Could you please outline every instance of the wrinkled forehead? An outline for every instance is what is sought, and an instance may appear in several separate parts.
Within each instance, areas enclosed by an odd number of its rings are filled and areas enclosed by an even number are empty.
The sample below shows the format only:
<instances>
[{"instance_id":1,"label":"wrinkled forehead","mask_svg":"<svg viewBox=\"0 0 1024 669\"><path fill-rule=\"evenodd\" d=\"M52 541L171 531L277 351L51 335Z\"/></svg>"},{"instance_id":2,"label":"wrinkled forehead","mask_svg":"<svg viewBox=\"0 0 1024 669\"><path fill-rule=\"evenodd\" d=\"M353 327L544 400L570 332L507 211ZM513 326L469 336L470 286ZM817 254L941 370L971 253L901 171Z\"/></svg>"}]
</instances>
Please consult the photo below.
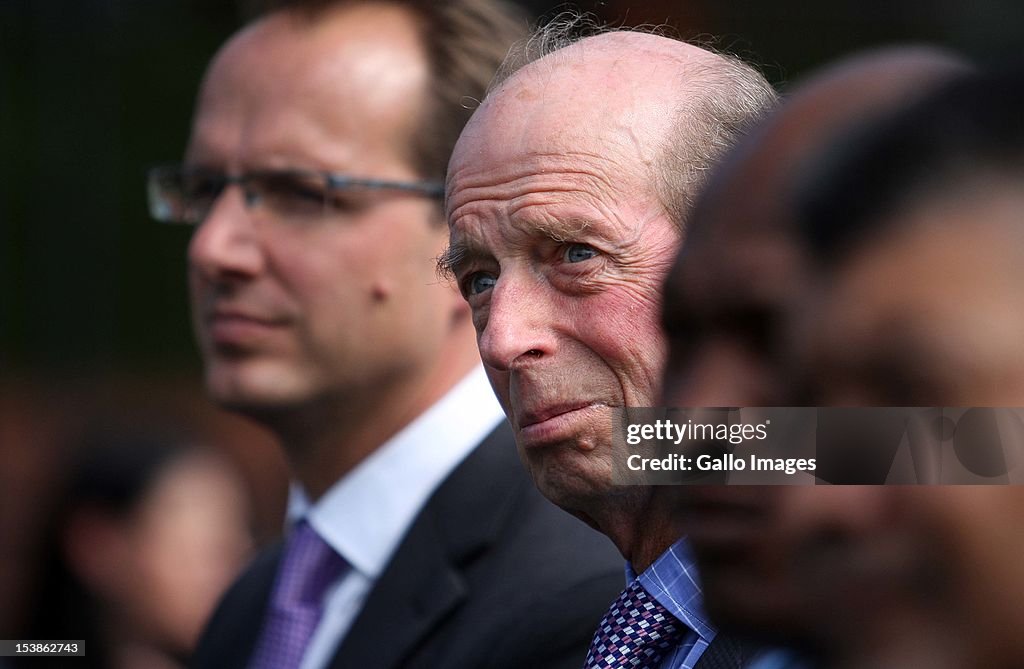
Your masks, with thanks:
<instances>
[{"instance_id":1,"label":"wrinkled forehead","mask_svg":"<svg viewBox=\"0 0 1024 669\"><path fill-rule=\"evenodd\" d=\"M592 96L593 91L582 88L580 82L569 80L554 84L535 78L516 80L510 88L488 100L474 116L459 140L449 170L452 179L464 174L534 162L539 158L557 159L575 154L599 159L604 158L629 165L636 174L655 163L659 151L659 130L644 118L644 111L637 106L633 95L627 94L618 104Z\"/></svg>"}]
</instances>

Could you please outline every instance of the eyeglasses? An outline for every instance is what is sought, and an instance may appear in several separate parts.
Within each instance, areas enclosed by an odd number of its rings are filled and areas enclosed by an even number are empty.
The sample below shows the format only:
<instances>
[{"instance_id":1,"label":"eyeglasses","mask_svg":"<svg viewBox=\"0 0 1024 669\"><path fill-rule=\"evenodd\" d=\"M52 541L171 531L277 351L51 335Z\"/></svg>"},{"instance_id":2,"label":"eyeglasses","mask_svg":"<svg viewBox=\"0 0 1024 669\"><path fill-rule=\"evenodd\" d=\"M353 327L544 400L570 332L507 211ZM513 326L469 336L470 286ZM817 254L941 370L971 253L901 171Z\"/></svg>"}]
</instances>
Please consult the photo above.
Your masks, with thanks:
<instances>
[{"instance_id":1,"label":"eyeglasses","mask_svg":"<svg viewBox=\"0 0 1024 669\"><path fill-rule=\"evenodd\" d=\"M356 213L370 205L369 193L387 192L438 199L443 198L444 185L434 182L410 182L351 177L328 172L300 170L256 170L237 175L230 175L215 169L177 165L153 167L148 173L147 184L150 215L159 222L193 225L202 223L225 188L232 184L239 184L247 207L259 207L275 219L298 222L314 221L336 213Z\"/></svg>"}]
</instances>

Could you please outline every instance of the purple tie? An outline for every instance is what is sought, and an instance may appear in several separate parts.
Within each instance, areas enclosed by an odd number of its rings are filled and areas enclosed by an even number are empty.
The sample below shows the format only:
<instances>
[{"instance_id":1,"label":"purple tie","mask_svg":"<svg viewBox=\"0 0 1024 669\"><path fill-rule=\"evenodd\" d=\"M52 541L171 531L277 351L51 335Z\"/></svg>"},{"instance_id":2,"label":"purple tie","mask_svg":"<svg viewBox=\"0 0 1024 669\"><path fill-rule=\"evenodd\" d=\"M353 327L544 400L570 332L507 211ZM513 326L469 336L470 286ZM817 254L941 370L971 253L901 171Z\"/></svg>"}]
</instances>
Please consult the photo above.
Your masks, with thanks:
<instances>
[{"instance_id":1,"label":"purple tie","mask_svg":"<svg viewBox=\"0 0 1024 669\"><path fill-rule=\"evenodd\" d=\"M324 594L328 586L335 582L347 566L345 560L337 553L303 520L296 525L287 541L283 558L276 578L269 608L265 618L259 642L249 665L249 669L298 669L304 653L322 614Z\"/></svg>"},{"instance_id":2,"label":"purple tie","mask_svg":"<svg viewBox=\"0 0 1024 669\"><path fill-rule=\"evenodd\" d=\"M592 640L585 664L585 669L651 669L657 667L667 651L675 646L685 627L643 589L637 578L623 591L602 620Z\"/></svg>"}]
</instances>

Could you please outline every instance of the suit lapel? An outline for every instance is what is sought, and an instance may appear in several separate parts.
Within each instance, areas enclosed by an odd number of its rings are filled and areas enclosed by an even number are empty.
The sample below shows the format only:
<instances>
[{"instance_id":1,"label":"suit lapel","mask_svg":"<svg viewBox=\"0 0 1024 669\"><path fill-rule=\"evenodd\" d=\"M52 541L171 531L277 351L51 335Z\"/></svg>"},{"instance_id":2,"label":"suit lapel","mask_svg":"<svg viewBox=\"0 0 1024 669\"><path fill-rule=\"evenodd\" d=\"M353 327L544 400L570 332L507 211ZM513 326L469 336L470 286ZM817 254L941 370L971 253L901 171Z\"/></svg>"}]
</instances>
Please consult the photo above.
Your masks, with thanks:
<instances>
[{"instance_id":1,"label":"suit lapel","mask_svg":"<svg viewBox=\"0 0 1024 669\"><path fill-rule=\"evenodd\" d=\"M466 589L461 576L451 565L428 528L415 526L403 545L415 546L415 550L405 550L397 554L370 594L363 609L348 632L333 661L331 667L391 667L450 611L466 597Z\"/></svg>"},{"instance_id":2,"label":"suit lapel","mask_svg":"<svg viewBox=\"0 0 1024 669\"><path fill-rule=\"evenodd\" d=\"M739 669L743 666L744 658L743 649L740 643L734 638L728 635L718 633L696 663L694 669Z\"/></svg>"},{"instance_id":3,"label":"suit lapel","mask_svg":"<svg viewBox=\"0 0 1024 669\"><path fill-rule=\"evenodd\" d=\"M495 541L517 491L519 479L515 474L519 465L507 426L503 422L445 481L423 509L370 593L362 610L347 633L330 666L335 669L362 666L384 669L395 667L417 647L428 634L447 619L470 594L463 572L471 559Z\"/></svg>"},{"instance_id":4,"label":"suit lapel","mask_svg":"<svg viewBox=\"0 0 1024 669\"><path fill-rule=\"evenodd\" d=\"M228 592L209 623L190 666L205 669L245 669L258 639L269 602L271 591L282 555L282 543L260 554L241 579Z\"/></svg>"},{"instance_id":5,"label":"suit lapel","mask_svg":"<svg viewBox=\"0 0 1024 669\"><path fill-rule=\"evenodd\" d=\"M247 593L248 601L241 604L242 617L250 619L239 622L240 636L234 644L235 651L224 657L236 657L243 661L236 663L239 668L246 667L249 659L254 650L263 626L263 621L269 605L272 590L283 553L283 542L273 549L268 567L259 570L255 576L251 591Z\"/></svg>"}]
</instances>

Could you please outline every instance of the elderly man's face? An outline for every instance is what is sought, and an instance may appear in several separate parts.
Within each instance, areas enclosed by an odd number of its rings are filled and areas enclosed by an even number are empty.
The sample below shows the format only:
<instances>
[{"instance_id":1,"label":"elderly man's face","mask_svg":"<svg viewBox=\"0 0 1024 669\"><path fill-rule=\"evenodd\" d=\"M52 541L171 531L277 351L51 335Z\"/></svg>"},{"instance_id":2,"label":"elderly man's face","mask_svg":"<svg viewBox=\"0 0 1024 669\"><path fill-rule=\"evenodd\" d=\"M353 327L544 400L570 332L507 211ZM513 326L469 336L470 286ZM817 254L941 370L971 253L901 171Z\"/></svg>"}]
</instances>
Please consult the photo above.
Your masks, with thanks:
<instances>
[{"instance_id":1,"label":"elderly man's face","mask_svg":"<svg viewBox=\"0 0 1024 669\"><path fill-rule=\"evenodd\" d=\"M434 260L447 243L447 230L438 223L437 204L424 198L338 192L326 217L302 222L275 217L269 207L246 206L240 187L226 187L194 235L188 253L195 328L206 365L206 385L216 401L242 410L275 410L304 404L326 397L356 399L383 395L414 380L434 364L461 298L436 280ZM416 26L403 10L379 4L355 5L326 13L317 23L274 14L233 40L214 63L203 87L185 162L233 174L271 168L328 171L361 178L414 181L420 178L410 163L410 147L427 73ZM315 190L308 194L315 200L323 195Z\"/></svg>"},{"instance_id":2,"label":"elderly man's face","mask_svg":"<svg viewBox=\"0 0 1024 669\"><path fill-rule=\"evenodd\" d=\"M654 405L664 357L664 343L658 324L660 285L677 248L680 235L654 192L650 166L656 158L650 137L661 128L630 127L635 100L583 102L568 113L564 106L593 98L588 81L557 74L546 77L517 77L478 112L460 140L449 170L449 214L452 268L460 290L471 307L481 354L493 387L513 427L520 454L543 494L566 509L577 510L582 499L606 492L610 484L611 407ZM540 102L543 91L559 91L559 97Z\"/></svg>"}]
</instances>

